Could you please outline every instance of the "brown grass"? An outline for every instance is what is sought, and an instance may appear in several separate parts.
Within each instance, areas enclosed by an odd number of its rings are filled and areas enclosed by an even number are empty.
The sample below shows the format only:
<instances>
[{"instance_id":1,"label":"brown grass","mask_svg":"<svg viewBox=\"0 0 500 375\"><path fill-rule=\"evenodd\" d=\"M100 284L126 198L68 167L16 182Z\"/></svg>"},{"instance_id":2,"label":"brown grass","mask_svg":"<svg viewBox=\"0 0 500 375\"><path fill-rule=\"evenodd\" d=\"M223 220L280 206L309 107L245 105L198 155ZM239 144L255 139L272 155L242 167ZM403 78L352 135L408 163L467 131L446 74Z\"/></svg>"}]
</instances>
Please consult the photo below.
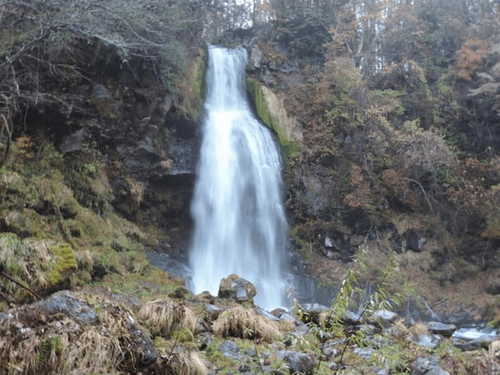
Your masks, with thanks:
<instances>
[{"instance_id":1,"label":"brown grass","mask_svg":"<svg viewBox=\"0 0 500 375\"><path fill-rule=\"evenodd\" d=\"M269 320L262 316L257 314L253 309L246 309L240 306L237 306L223 312L213 324L213 329L216 334L225 337L237 337L245 339L260 339L267 342L272 342L281 338L282 336L278 324Z\"/></svg>"},{"instance_id":2,"label":"brown grass","mask_svg":"<svg viewBox=\"0 0 500 375\"><path fill-rule=\"evenodd\" d=\"M174 302L168 298L163 300L157 300L149 302L143 305L139 311L138 316L149 329L154 336L163 336L168 337L176 330L182 328L188 329L194 334L198 322L198 318L192 310L183 304Z\"/></svg>"},{"instance_id":3,"label":"brown grass","mask_svg":"<svg viewBox=\"0 0 500 375\"><path fill-rule=\"evenodd\" d=\"M181 375L207 375L209 372L204 360L201 357L200 353L196 352L182 352L178 353L173 353L167 360L166 364L162 364L162 368L160 373Z\"/></svg>"}]
</instances>

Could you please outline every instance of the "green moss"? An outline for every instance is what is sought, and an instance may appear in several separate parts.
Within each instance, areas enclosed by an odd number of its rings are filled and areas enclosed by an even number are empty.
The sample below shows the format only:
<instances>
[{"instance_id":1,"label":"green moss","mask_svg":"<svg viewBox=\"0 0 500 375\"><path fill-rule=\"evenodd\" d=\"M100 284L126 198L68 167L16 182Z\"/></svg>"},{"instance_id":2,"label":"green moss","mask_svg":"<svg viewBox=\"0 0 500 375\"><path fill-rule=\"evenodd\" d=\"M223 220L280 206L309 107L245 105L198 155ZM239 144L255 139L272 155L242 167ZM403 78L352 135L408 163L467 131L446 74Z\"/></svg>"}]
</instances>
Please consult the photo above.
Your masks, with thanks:
<instances>
[{"instance_id":1,"label":"green moss","mask_svg":"<svg viewBox=\"0 0 500 375\"><path fill-rule=\"evenodd\" d=\"M267 105L262 87L260 83L254 79L248 77L247 82L247 88L249 95L252 100L257 115L264 124L275 133L285 156L288 158L292 158L298 156L301 147L287 137L284 130L276 117L272 114Z\"/></svg>"},{"instance_id":2,"label":"green moss","mask_svg":"<svg viewBox=\"0 0 500 375\"><path fill-rule=\"evenodd\" d=\"M190 342L194 341L194 336L190 329L184 327L174 331L172 334L172 339L173 339L178 342L183 343Z\"/></svg>"},{"instance_id":3,"label":"green moss","mask_svg":"<svg viewBox=\"0 0 500 375\"><path fill-rule=\"evenodd\" d=\"M76 270L78 266L75 254L72 248L69 244L60 244L50 248L50 251L55 255L55 259L52 265L50 270L47 275L47 279L51 285L58 285L65 281L70 276L70 272Z\"/></svg>"},{"instance_id":4,"label":"green moss","mask_svg":"<svg viewBox=\"0 0 500 375\"><path fill-rule=\"evenodd\" d=\"M114 293L132 296L136 297L144 301L149 301L156 298L163 298L173 292L183 284L183 282L172 278L165 272L155 267L149 266L139 273L131 273L124 275L113 273L106 274L102 280L96 283L97 286L103 286L108 288Z\"/></svg>"}]
</instances>

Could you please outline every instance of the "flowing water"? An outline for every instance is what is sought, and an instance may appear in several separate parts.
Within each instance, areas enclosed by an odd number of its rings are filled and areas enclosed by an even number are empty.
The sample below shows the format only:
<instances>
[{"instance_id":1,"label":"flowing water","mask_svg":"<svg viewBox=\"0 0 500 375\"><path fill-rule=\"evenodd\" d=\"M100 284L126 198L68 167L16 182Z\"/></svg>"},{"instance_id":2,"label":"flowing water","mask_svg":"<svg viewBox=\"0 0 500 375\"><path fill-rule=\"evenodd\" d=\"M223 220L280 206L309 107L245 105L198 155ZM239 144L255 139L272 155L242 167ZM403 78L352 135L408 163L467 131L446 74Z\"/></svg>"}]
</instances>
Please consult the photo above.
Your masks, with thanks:
<instances>
[{"instance_id":1,"label":"flowing water","mask_svg":"<svg viewBox=\"0 0 500 375\"><path fill-rule=\"evenodd\" d=\"M269 131L255 118L248 101L245 84L246 51L242 49L229 49L210 47L207 77L207 94L199 168L192 206L192 210L195 226L190 258L190 265L193 271L192 286L195 293L207 290L217 295L220 280L230 274L235 273L255 284L257 289L256 303L265 308L271 308L285 305L285 250L287 238L287 226L282 201L281 161L280 155Z\"/></svg>"}]
</instances>

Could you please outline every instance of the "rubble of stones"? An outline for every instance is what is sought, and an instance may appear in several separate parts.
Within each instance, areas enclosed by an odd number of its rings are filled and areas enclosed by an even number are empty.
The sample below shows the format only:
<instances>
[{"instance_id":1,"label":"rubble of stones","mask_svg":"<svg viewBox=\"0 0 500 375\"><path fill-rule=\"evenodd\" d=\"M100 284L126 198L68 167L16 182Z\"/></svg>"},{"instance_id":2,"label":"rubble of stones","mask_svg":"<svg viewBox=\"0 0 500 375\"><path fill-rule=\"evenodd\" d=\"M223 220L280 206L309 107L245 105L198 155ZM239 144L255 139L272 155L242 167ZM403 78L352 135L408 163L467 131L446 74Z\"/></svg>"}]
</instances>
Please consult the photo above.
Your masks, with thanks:
<instances>
[{"instance_id":1,"label":"rubble of stones","mask_svg":"<svg viewBox=\"0 0 500 375\"><path fill-rule=\"evenodd\" d=\"M180 306L188 305L194 306L193 311L200 311L193 341L197 351L203 353L216 342L216 348L223 357L238 364L236 372L221 368L205 359L207 365L203 371L186 373L225 374L229 373L252 374L316 374L320 363L326 364L333 374L362 374L339 363L339 358L346 349L346 337L336 337L319 323L321 315L329 311L328 307L317 304L301 306L302 313L307 315L308 325L298 318L302 315L280 308L268 312L254 305L255 289L252 284L236 275L222 280L219 296L212 296L207 292L195 296L184 293L177 298L169 297ZM64 333L75 339L82 336L91 327L99 331L120 332L120 340L127 340L129 353L119 368L124 373L162 373L169 362L157 350L154 338L136 315L138 308L137 301L129 304L126 297L111 294L95 297L80 292L60 291L41 301L11 309L0 314L0 336L13 346L21 346L22 342L49 332L53 336ZM496 331L473 328L460 328L455 325L437 321L421 323L420 332L406 338L416 346L425 349L426 356L418 356L411 364L411 375L449 375L433 352L444 340L449 340L455 347L463 351L490 351L495 371L500 369L500 337ZM254 346L240 347L238 337L217 337L213 327L214 323L226 310L240 306L274 324L285 323L290 327L283 334L283 338L270 343L265 350L257 350L258 339ZM369 361L376 351L402 336L401 330L416 322L406 322L395 312L383 310L362 316L354 312L349 312L344 319L346 330L362 330L365 336L363 346L349 343L348 351L363 360ZM314 351L301 351L293 344L302 338L313 333L318 337L319 348ZM98 317L104 311L123 327L118 331L110 329L110 320L104 321ZM370 373L381 375L393 373L382 367L372 367ZM272 362L277 359L286 364L285 371L273 367ZM175 344L170 355L188 350L180 344ZM94 297L103 301L98 308L89 303ZM0 346L0 353L17 349Z\"/></svg>"}]
</instances>

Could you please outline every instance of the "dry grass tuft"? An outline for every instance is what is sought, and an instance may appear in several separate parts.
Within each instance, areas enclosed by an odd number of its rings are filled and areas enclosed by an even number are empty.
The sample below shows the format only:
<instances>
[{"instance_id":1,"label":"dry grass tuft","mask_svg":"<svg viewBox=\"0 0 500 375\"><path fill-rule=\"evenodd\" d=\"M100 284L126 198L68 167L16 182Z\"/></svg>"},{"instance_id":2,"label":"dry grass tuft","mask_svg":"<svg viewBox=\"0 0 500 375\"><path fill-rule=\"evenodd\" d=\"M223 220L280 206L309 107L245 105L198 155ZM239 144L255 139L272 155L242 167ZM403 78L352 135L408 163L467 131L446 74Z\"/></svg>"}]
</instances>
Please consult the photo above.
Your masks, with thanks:
<instances>
[{"instance_id":1,"label":"dry grass tuft","mask_svg":"<svg viewBox=\"0 0 500 375\"><path fill-rule=\"evenodd\" d=\"M421 322L418 322L415 324L409 329L411 333L415 336L425 335L429 334L428 326Z\"/></svg>"},{"instance_id":2,"label":"dry grass tuft","mask_svg":"<svg viewBox=\"0 0 500 375\"><path fill-rule=\"evenodd\" d=\"M225 337L237 337L245 339L260 339L267 342L272 342L281 339L282 335L279 328L278 324L269 320L262 316L257 314L254 310L242 308L240 305L231 309L224 311L213 324L213 329L216 334Z\"/></svg>"},{"instance_id":3,"label":"dry grass tuft","mask_svg":"<svg viewBox=\"0 0 500 375\"><path fill-rule=\"evenodd\" d=\"M169 358L166 364L163 368L164 374L189 375L207 375L209 371L205 363L201 357L200 353L196 352L181 352L179 353L173 353Z\"/></svg>"},{"instance_id":4,"label":"dry grass tuft","mask_svg":"<svg viewBox=\"0 0 500 375\"><path fill-rule=\"evenodd\" d=\"M174 302L168 299L163 300L158 300L149 302L143 305L139 311L138 316L149 329L154 336L161 336L168 337L176 330L182 328L188 329L194 333L196 329L198 318L193 311L183 304Z\"/></svg>"}]
</instances>

